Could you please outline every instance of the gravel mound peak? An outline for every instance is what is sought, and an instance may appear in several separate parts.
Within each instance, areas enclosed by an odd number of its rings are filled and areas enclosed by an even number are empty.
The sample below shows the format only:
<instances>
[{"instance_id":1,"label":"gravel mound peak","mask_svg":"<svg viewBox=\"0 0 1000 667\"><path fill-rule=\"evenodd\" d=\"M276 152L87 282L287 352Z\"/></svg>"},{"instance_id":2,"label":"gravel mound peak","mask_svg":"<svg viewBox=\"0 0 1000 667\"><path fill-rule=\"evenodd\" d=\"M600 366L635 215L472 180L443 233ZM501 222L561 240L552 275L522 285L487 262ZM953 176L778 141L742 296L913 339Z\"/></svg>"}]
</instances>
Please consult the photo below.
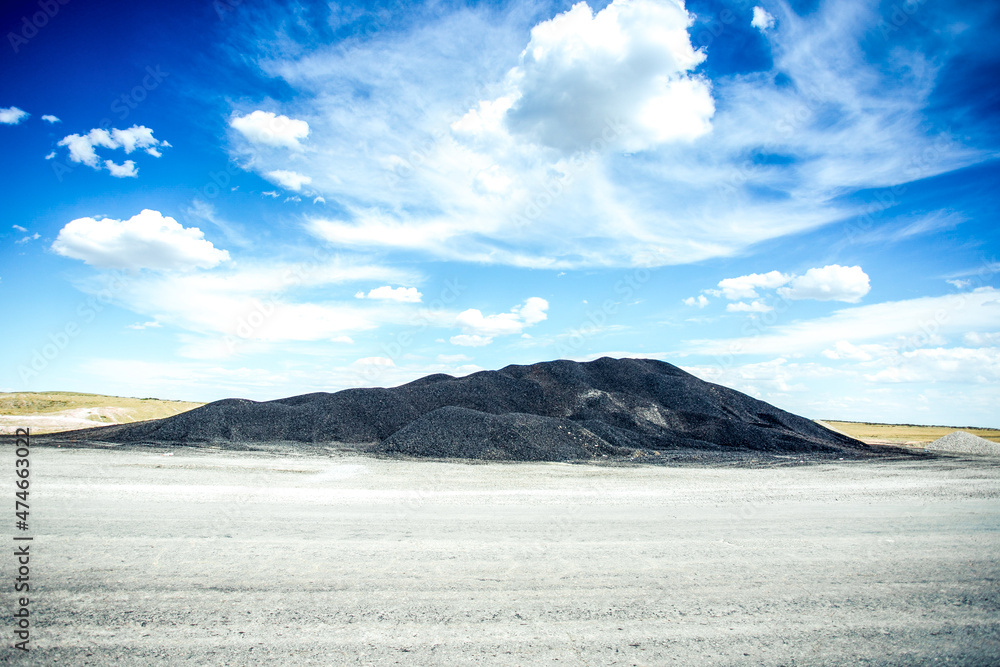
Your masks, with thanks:
<instances>
[{"instance_id":1,"label":"gravel mound peak","mask_svg":"<svg viewBox=\"0 0 1000 667\"><path fill-rule=\"evenodd\" d=\"M936 440L926 446L926 450L994 456L1000 456L1000 444L994 442L965 431L957 430Z\"/></svg>"},{"instance_id":2,"label":"gravel mound peak","mask_svg":"<svg viewBox=\"0 0 1000 667\"><path fill-rule=\"evenodd\" d=\"M484 371L458 378L438 373L394 388L350 389L333 393L319 392L264 402L228 398L166 419L61 434L64 439L143 444L210 444L242 448L257 443L339 443L376 453L497 460L580 460L698 450L704 452L752 451L779 454L862 454L868 451L864 444L739 392L701 380L671 364L651 359L604 359L584 363L562 360L526 365L511 365L497 371Z\"/></svg>"}]
</instances>

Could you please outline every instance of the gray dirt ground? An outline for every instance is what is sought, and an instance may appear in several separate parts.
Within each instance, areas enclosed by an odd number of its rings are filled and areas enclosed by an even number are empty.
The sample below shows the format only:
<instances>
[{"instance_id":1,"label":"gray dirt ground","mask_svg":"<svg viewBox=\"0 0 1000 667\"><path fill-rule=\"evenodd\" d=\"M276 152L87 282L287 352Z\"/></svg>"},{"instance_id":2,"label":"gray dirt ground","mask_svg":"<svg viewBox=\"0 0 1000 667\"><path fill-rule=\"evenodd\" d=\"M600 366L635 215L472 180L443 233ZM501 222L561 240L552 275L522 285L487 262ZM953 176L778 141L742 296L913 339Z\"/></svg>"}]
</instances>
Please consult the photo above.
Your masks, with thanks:
<instances>
[{"instance_id":1,"label":"gray dirt ground","mask_svg":"<svg viewBox=\"0 0 1000 667\"><path fill-rule=\"evenodd\" d=\"M647 665L1000 664L1000 461L952 458L760 468L616 467L558 464L477 464L195 450L98 450L37 448L32 450L33 650L27 657L4 647L0 660L29 664L68 664ZM0 448L0 480L12 480L13 451ZM10 555L1 558L3 582L12 580ZM10 585L3 584L4 615L11 604Z\"/></svg>"}]
</instances>

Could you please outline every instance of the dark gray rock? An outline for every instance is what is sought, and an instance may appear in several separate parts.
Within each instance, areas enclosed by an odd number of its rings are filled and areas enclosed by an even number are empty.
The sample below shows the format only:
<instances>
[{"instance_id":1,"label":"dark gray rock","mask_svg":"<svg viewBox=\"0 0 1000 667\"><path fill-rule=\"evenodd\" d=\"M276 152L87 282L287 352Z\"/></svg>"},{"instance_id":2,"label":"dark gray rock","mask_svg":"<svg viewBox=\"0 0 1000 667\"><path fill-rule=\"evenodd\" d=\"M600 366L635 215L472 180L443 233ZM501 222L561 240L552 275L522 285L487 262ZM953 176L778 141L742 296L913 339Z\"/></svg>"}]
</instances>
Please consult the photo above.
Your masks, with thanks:
<instances>
[{"instance_id":1,"label":"dark gray rock","mask_svg":"<svg viewBox=\"0 0 1000 667\"><path fill-rule=\"evenodd\" d=\"M421 456L517 460L573 460L659 450L752 451L773 453L865 453L866 445L734 390L703 381L670 364L656 360L603 358L586 363L562 360L486 371L459 378L438 373L395 388L352 389L333 393L316 393L265 402L229 398L165 419L60 434L60 439L128 443L218 444L231 446L275 442L366 444L370 451Z\"/></svg>"}]
</instances>

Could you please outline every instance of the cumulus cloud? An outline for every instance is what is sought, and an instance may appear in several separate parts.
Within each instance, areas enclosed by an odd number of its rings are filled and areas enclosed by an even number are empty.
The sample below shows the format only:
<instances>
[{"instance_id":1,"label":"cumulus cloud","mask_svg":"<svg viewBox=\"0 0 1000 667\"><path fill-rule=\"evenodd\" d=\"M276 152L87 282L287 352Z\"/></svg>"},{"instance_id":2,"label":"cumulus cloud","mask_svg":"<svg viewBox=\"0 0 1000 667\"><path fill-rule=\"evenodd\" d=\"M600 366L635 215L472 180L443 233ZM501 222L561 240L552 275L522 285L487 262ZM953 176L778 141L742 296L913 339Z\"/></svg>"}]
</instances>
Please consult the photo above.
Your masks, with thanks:
<instances>
[{"instance_id":1,"label":"cumulus cloud","mask_svg":"<svg viewBox=\"0 0 1000 667\"><path fill-rule=\"evenodd\" d=\"M267 179L289 190L296 191L301 191L302 186L310 184L312 181L311 177L287 170L277 170L266 173Z\"/></svg>"},{"instance_id":2,"label":"cumulus cloud","mask_svg":"<svg viewBox=\"0 0 1000 667\"><path fill-rule=\"evenodd\" d=\"M699 308L703 308L708 305L709 301L707 297L703 294L696 297L690 297L683 299L683 303L688 306L696 306Z\"/></svg>"},{"instance_id":3,"label":"cumulus cloud","mask_svg":"<svg viewBox=\"0 0 1000 667\"><path fill-rule=\"evenodd\" d=\"M758 298L757 288L772 289L785 285L792 277L774 270L764 274L753 274L732 278L724 279L718 283L718 294L730 300Z\"/></svg>"},{"instance_id":4,"label":"cumulus cloud","mask_svg":"<svg viewBox=\"0 0 1000 667\"><path fill-rule=\"evenodd\" d=\"M585 2L576 3L571 9L535 26L518 65L507 74L508 93L490 103L482 104L461 122L460 129L488 129L503 111L506 129L539 144L569 153L592 147L595 141L614 139L629 151L641 150L669 141L694 139L709 132L715 107L707 81L690 73L706 56L692 47L687 29L692 20L681 3L616 0L596 14Z\"/></svg>"},{"instance_id":5,"label":"cumulus cloud","mask_svg":"<svg viewBox=\"0 0 1000 667\"><path fill-rule=\"evenodd\" d=\"M785 298L794 300L809 299L825 301L841 301L851 303L858 303L871 289L869 276L858 266L846 267L834 264L819 268L811 268L803 275L795 277L788 286L779 289L778 293Z\"/></svg>"},{"instance_id":6,"label":"cumulus cloud","mask_svg":"<svg viewBox=\"0 0 1000 667\"><path fill-rule=\"evenodd\" d=\"M477 346L488 345L496 336L521 334L524 328L531 326L547 319L548 301L539 297L531 297L521 304L512 308L510 312L497 314L485 315L478 309L468 309L458 314L454 323L461 327L463 334L451 338L451 342L456 345Z\"/></svg>"},{"instance_id":7,"label":"cumulus cloud","mask_svg":"<svg viewBox=\"0 0 1000 667\"><path fill-rule=\"evenodd\" d=\"M108 131L101 128L94 128L84 135L76 134L68 135L58 142L58 146L67 147L70 161L84 164L97 170L105 167L113 177L136 177L137 171L134 161L128 160L121 166L110 160L100 161L96 148L123 149L127 155L138 149L143 149L153 157L161 157L158 147L170 147L169 142L157 140L153 135L153 130L144 126L134 125L124 130L115 128Z\"/></svg>"},{"instance_id":8,"label":"cumulus cloud","mask_svg":"<svg viewBox=\"0 0 1000 667\"><path fill-rule=\"evenodd\" d=\"M753 9L753 15L751 25L762 32L765 32L775 26L775 18L762 7L756 6Z\"/></svg>"},{"instance_id":9,"label":"cumulus cloud","mask_svg":"<svg viewBox=\"0 0 1000 667\"><path fill-rule=\"evenodd\" d=\"M493 336L484 336L473 334L461 334L450 337L449 341L452 345L471 347L479 347L487 345L493 342Z\"/></svg>"},{"instance_id":10,"label":"cumulus cloud","mask_svg":"<svg viewBox=\"0 0 1000 667\"><path fill-rule=\"evenodd\" d=\"M845 267L838 265L830 265L820 268L811 268L801 275L787 274L775 270L765 273L756 273L720 280L716 288L704 290L705 294L725 298L739 303L728 304L726 310L730 312L766 312L774 309L758 299L762 290L776 290L782 298L794 300L807 299L856 303L870 291L870 279L860 266ZM684 300L685 305L703 307L709 303L704 294L697 297L690 297Z\"/></svg>"},{"instance_id":11,"label":"cumulus cloud","mask_svg":"<svg viewBox=\"0 0 1000 667\"><path fill-rule=\"evenodd\" d=\"M61 122L61 119L53 115L47 114L41 116L41 119L46 122L52 124L56 123Z\"/></svg>"},{"instance_id":12,"label":"cumulus cloud","mask_svg":"<svg viewBox=\"0 0 1000 667\"><path fill-rule=\"evenodd\" d=\"M251 142L273 147L282 147L298 151L303 149L300 140L308 136L310 129L307 121L293 119L286 116L260 110L256 110L244 116L235 116L229 124Z\"/></svg>"},{"instance_id":13,"label":"cumulus cloud","mask_svg":"<svg viewBox=\"0 0 1000 667\"><path fill-rule=\"evenodd\" d=\"M410 287L400 287L394 288L390 286L382 286L370 290L367 295L367 299L388 300L400 302L417 303L421 302L422 294L416 288ZM365 292L357 292L355 298L366 298Z\"/></svg>"},{"instance_id":14,"label":"cumulus cloud","mask_svg":"<svg viewBox=\"0 0 1000 667\"><path fill-rule=\"evenodd\" d=\"M17 125L23 120L30 116L30 114L17 107L10 107L8 108L0 108L0 123L4 124Z\"/></svg>"},{"instance_id":15,"label":"cumulus cloud","mask_svg":"<svg viewBox=\"0 0 1000 667\"><path fill-rule=\"evenodd\" d=\"M138 173L133 160L126 160L123 164L119 165L110 160L105 160L105 166L112 176L121 178L126 177L137 177Z\"/></svg>"},{"instance_id":16,"label":"cumulus cloud","mask_svg":"<svg viewBox=\"0 0 1000 667\"><path fill-rule=\"evenodd\" d=\"M51 248L58 254L80 260L99 268L171 270L214 267L230 259L228 251L215 248L198 228L186 228L172 218L150 209L145 209L128 220L84 218L73 220L61 229Z\"/></svg>"}]
</instances>

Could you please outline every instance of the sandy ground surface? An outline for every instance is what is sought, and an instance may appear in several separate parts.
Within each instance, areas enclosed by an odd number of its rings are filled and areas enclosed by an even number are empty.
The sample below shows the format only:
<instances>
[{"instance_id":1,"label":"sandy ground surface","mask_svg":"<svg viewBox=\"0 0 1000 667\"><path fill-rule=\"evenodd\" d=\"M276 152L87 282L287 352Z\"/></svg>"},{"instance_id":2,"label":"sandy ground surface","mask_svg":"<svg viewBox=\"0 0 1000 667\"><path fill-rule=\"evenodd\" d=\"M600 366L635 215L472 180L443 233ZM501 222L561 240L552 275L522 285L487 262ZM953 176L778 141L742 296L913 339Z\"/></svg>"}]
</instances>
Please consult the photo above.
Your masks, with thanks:
<instances>
[{"instance_id":1,"label":"sandy ground surface","mask_svg":"<svg viewBox=\"0 0 1000 667\"><path fill-rule=\"evenodd\" d=\"M17 428L30 428L32 434L52 433L78 429L91 428L108 424L128 423L136 420L125 409L111 407L100 408L75 408L56 412L41 414L15 415L0 415L0 434L11 435L15 433Z\"/></svg>"},{"instance_id":2,"label":"sandy ground surface","mask_svg":"<svg viewBox=\"0 0 1000 667\"><path fill-rule=\"evenodd\" d=\"M988 459L947 459L766 468L620 467L556 464L483 464L187 450L94 450L34 448L32 454L32 646L27 657L1 648L0 660L29 664L66 664L649 665L1000 664L1000 462ZM0 447L0 480L12 478L12 450ZM13 566L9 555L2 558L2 581L11 582ZM10 584L3 583L5 607L11 606Z\"/></svg>"}]
</instances>

